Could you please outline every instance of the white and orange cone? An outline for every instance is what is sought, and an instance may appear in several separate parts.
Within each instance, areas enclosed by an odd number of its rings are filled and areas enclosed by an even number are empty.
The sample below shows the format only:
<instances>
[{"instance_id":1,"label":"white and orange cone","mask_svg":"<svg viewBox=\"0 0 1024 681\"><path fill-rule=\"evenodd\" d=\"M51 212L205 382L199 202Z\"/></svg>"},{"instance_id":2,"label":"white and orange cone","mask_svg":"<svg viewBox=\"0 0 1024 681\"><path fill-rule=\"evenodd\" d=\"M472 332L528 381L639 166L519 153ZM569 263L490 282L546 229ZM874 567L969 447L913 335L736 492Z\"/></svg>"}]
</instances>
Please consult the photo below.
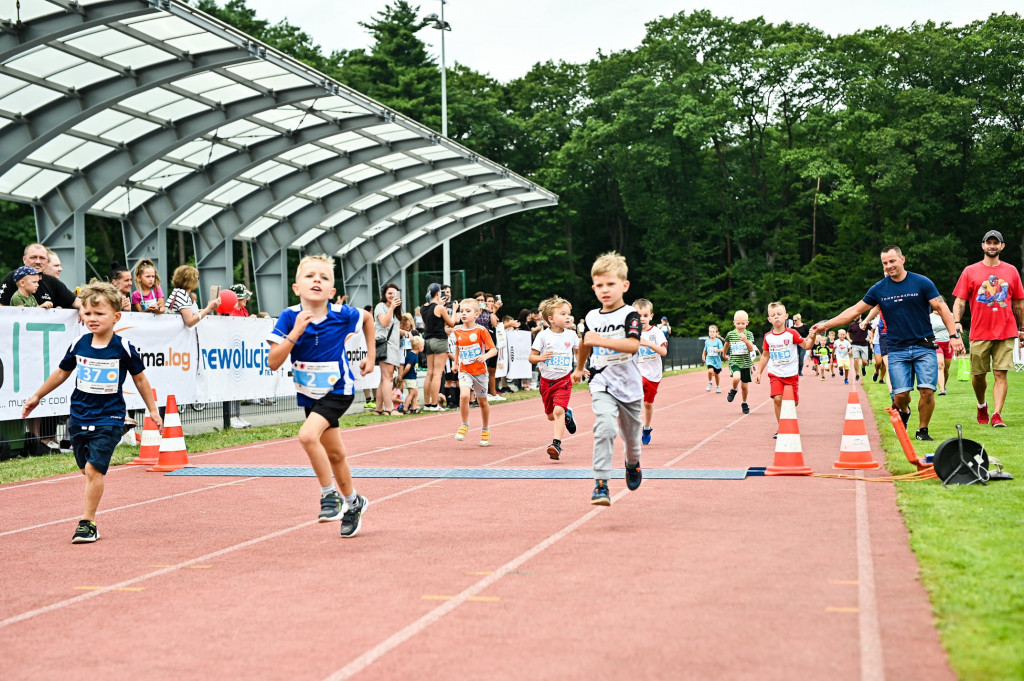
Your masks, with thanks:
<instances>
[{"instance_id":1,"label":"white and orange cone","mask_svg":"<svg viewBox=\"0 0 1024 681\"><path fill-rule=\"evenodd\" d=\"M188 465L188 459L183 432L175 398L172 394L167 397L167 405L164 420L164 428L159 450L159 459L157 465L146 470L152 472L168 472L180 469Z\"/></svg>"},{"instance_id":2,"label":"white and orange cone","mask_svg":"<svg viewBox=\"0 0 1024 681\"><path fill-rule=\"evenodd\" d=\"M157 464L159 460L159 451L161 440L161 434L159 429L148 413L144 417L143 429L140 446L140 450L138 456L126 465L139 465L152 466ZM154 403L156 399L156 390L153 389Z\"/></svg>"},{"instance_id":3,"label":"white and orange cone","mask_svg":"<svg viewBox=\"0 0 1024 681\"><path fill-rule=\"evenodd\" d=\"M851 470L878 469L881 465L873 460L863 417L863 412L858 393L852 389L849 394L840 449L839 459L834 463L834 469Z\"/></svg>"},{"instance_id":4,"label":"white and orange cone","mask_svg":"<svg viewBox=\"0 0 1024 681\"><path fill-rule=\"evenodd\" d=\"M812 469L804 464L794 396L792 386L786 385L784 389L780 414L778 434L776 441L774 462L772 466L766 468L765 475L812 475Z\"/></svg>"}]
</instances>

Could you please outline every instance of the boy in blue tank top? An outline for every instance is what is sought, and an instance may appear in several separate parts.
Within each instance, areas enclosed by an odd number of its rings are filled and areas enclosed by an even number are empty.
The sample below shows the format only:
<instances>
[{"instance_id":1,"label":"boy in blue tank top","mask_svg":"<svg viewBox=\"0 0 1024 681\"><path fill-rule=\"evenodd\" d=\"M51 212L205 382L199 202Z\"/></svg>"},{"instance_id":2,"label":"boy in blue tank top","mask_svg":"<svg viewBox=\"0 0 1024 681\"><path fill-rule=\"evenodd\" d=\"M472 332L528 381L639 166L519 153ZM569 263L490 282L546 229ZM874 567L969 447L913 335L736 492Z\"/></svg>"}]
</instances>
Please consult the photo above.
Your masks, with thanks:
<instances>
[{"instance_id":1,"label":"boy in blue tank top","mask_svg":"<svg viewBox=\"0 0 1024 681\"><path fill-rule=\"evenodd\" d=\"M320 523L341 518L341 537L354 537L360 529L362 515L368 507L368 500L355 492L339 428L339 419L353 402L355 390L355 378L345 350L345 340L354 333L362 333L366 338L367 354L360 361L359 370L364 376L373 371L375 351L374 323L371 314L344 304L340 305L329 302L335 297L333 259L323 254L304 257L299 264L292 290L300 298L300 304L284 309L267 340L271 347L267 365L273 370L278 369L290 355L298 405L305 409L307 417L299 432L299 438L321 486Z\"/></svg>"},{"instance_id":2,"label":"boy in blue tank top","mask_svg":"<svg viewBox=\"0 0 1024 681\"><path fill-rule=\"evenodd\" d=\"M77 465L87 478L84 511L72 539L72 543L93 543L99 538L95 517L104 489L104 481L114 449L122 436L126 407L123 395L123 384L128 374L132 375L136 387L157 427L162 427L162 422L140 355L132 345L114 333L114 326L121 317L122 294L110 283L93 283L84 287L80 294L82 320L88 331L71 346L57 368L23 406L22 416L26 419L43 398L75 373L76 385L71 397L68 430Z\"/></svg>"}]
</instances>

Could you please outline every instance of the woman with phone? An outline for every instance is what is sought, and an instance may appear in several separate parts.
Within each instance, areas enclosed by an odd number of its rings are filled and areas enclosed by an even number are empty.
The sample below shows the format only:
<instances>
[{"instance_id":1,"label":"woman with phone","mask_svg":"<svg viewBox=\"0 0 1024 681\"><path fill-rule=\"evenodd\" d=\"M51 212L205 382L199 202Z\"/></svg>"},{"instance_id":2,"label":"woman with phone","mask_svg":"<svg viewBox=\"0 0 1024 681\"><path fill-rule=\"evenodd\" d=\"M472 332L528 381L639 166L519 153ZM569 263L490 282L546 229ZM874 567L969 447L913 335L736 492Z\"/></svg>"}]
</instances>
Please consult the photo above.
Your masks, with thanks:
<instances>
[{"instance_id":1,"label":"woman with phone","mask_svg":"<svg viewBox=\"0 0 1024 681\"><path fill-rule=\"evenodd\" d=\"M439 283L431 283L428 288L428 303L421 308L424 324L424 350L427 360L427 372L424 385L423 411L441 411L445 408L439 405L439 394L448 354L448 334L445 327L454 327L457 323L451 316L447 308L448 301L444 294L446 290L450 297L450 289L443 289Z\"/></svg>"},{"instance_id":2,"label":"woman with phone","mask_svg":"<svg viewBox=\"0 0 1024 681\"><path fill-rule=\"evenodd\" d=\"M381 373L380 382L376 391L376 415L392 415L393 405L393 394L392 385L396 368L401 366L403 358L400 343L401 294L397 285L389 282L382 288L382 300L376 306L373 313L378 356L377 363L380 367Z\"/></svg>"}]
</instances>

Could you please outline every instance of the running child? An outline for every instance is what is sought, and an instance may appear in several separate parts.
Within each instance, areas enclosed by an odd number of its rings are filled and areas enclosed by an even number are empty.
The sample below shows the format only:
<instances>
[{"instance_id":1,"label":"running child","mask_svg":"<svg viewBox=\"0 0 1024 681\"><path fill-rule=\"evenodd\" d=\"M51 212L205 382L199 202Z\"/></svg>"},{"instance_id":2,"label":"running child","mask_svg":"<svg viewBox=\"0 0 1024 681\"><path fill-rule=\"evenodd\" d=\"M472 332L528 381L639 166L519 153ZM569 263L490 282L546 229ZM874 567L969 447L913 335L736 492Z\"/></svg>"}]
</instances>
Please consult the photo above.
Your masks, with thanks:
<instances>
[{"instance_id":1,"label":"running child","mask_svg":"<svg viewBox=\"0 0 1024 681\"><path fill-rule=\"evenodd\" d=\"M815 373L819 375L821 381L825 381L825 372L828 362L828 350L826 344L827 338L823 335L818 335L815 339L815 343L812 352L812 357Z\"/></svg>"},{"instance_id":2,"label":"running child","mask_svg":"<svg viewBox=\"0 0 1024 681\"><path fill-rule=\"evenodd\" d=\"M373 371L376 345L372 314L345 304L330 303L335 295L333 258L321 254L303 257L298 266L292 289L301 302L282 311L275 326L267 340L271 348L266 365L276 371L290 355L298 405L305 409L306 419L299 431L299 440L309 459L321 488L319 523L341 519L340 536L347 538L354 537L360 529L362 516L368 508L368 500L355 491L339 427L339 419L354 401L355 378L345 350L345 340L354 333L362 333L366 339L367 353L360 362L359 369L364 376Z\"/></svg>"},{"instance_id":3,"label":"running child","mask_svg":"<svg viewBox=\"0 0 1024 681\"><path fill-rule=\"evenodd\" d=\"M828 332L827 337L826 344L825 344L828 351L828 360L827 367L830 372L830 377L835 377L836 363L835 348L836 332L833 330Z\"/></svg>"},{"instance_id":4,"label":"running child","mask_svg":"<svg viewBox=\"0 0 1024 681\"><path fill-rule=\"evenodd\" d=\"M534 339L529 358L530 363L538 365L540 377L540 393L547 419L553 422L553 440L546 450L552 460L558 460L562 451L561 445L564 430L574 435L576 427L572 412L568 405L571 395L573 382L572 377L574 358L579 346L579 339L575 332L566 327L572 323L571 304L557 295L541 302L539 308L544 320L548 323L548 327L540 331Z\"/></svg>"},{"instance_id":5,"label":"running child","mask_svg":"<svg viewBox=\"0 0 1024 681\"><path fill-rule=\"evenodd\" d=\"M708 329L708 338L705 342L702 359L707 368L708 383L705 389L707 392L711 392L713 378L716 393L721 393L720 379L720 375L722 368L722 357L724 349L724 344L718 334L718 329L717 325L710 325Z\"/></svg>"},{"instance_id":6,"label":"running child","mask_svg":"<svg viewBox=\"0 0 1024 681\"><path fill-rule=\"evenodd\" d=\"M595 416L593 462L595 485L591 498L591 504L609 506L611 501L608 485L614 452L614 438L619 432L625 444L625 478L628 489L636 490L642 482L642 472L640 467L643 387L642 378L638 366L632 359L640 344L640 317L636 309L624 302L623 297L629 286L626 258L615 252L609 252L599 257L591 267L592 287L602 307L590 311L585 317L585 332L581 340L578 365L573 374L574 384L582 379L587 360L591 361L589 387L592 397L592 409Z\"/></svg>"},{"instance_id":7,"label":"running child","mask_svg":"<svg viewBox=\"0 0 1024 681\"><path fill-rule=\"evenodd\" d=\"M467 298L461 302L460 314L462 325L454 329L456 352L453 359L458 365L459 406L462 423L456 432L455 439L459 441L465 440L469 430L470 396L475 395L480 409L482 424L480 446L487 446L491 444L489 427L488 376L487 360L496 355L497 351L488 330L476 323L481 311L479 302L474 298Z\"/></svg>"},{"instance_id":8,"label":"running child","mask_svg":"<svg viewBox=\"0 0 1024 681\"><path fill-rule=\"evenodd\" d=\"M741 394L741 412L748 415L750 411L747 403L748 391L753 364L750 352L756 351L753 341L755 336L747 328L749 321L748 313L739 309L734 315L733 323L735 328L729 331L726 336L728 351L726 359L729 363L729 367L732 380L732 387L727 396L727 401L732 402L739 391Z\"/></svg>"},{"instance_id":9,"label":"running child","mask_svg":"<svg viewBox=\"0 0 1024 681\"><path fill-rule=\"evenodd\" d=\"M642 331L638 351L635 356L642 378L644 396L643 401L644 421L641 440L642 445L650 445L653 428L651 426L654 410L653 403L662 377L663 369L662 359L667 353L668 340L661 328L652 326L653 314L653 305L649 300L640 298L634 302L633 306L640 315Z\"/></svg>"},{"instance_id":10,"label":"running child","mask_svg":"<svg viewBox=\"0 0 1024 681\"><path fill-rule=\"evenodd\" d=\"M838 332L838 337L833 346L835 354L835 362L839 369L840 376L844 376L844 384L849 384L849 378L851 371L851 360L852 344L847 337L847 331L841 328Z\"/></svg>"},{"instance_id":11,"label":"running child","mask_svg":"<svg viewBox=\"0 0 1024 681\"><path fill-rule=\"evenodd\" d=\"M147 312L160 314L165 312L164 294L160 285L161 281L153 261L147 258L139 260L134 271L134 278L136 289L131 295L132 309L137 312Z\"/></svg>"},{"instance_id":12,"label":"running child","mask_svg":"<svg viewBox=\"0 0 1024 681\"><path fill-rule=\"evenodd\" d=\"M799 359L798 346L808 350L814 345L814 337L803 338L794 329L785 327L788 316L784 305L780 302L773 302L768 305L768 320L772 326L772 330L764 336L762 353L755 374L755 382L760 384L761 376L767 365L770 385L770 395L774 401L777 423L780 418L784 386L792 386L795 404L799 404Z\"/></svg>"},{"instance_id":13,"label":"running child","mask_svg":"<svg viewBox=\"0 0 1024 681\"><path fill-rule=\"evenodd\" d=\"M26 419L44 397L75 373L76 383L70 402L70 415L67 427L78 467L86 477L84 512L73 535L72 543L92 543L100 538L95 521L97 510L104 491L104 477L108 470L114 449L122 437L126 410L122 385L130 373L138 393L143 398L151 418L159 429L163 425L140 355L130 343L114 333L114 326L121 318L121 292L109 283L93 283L83 287L79 297L82 303L80 315L88 331L72 344L56 369L23 406L22 417Z\"/></svg>"},{"instance_id":14,"label":"running child","mask_svg":"<svg viewBox=\"0 0 1024 681\"><path fill-rule=\"evenodd\" d=\"M405 390L404 413L409 414L415 414L421 411L418 401L418 370L419 358L425 347L425 340L420 336L412 336L409 340L409 349L405 354L401 371L401 378L395 380L401 380Z\"/></svg>"}]
</instances>

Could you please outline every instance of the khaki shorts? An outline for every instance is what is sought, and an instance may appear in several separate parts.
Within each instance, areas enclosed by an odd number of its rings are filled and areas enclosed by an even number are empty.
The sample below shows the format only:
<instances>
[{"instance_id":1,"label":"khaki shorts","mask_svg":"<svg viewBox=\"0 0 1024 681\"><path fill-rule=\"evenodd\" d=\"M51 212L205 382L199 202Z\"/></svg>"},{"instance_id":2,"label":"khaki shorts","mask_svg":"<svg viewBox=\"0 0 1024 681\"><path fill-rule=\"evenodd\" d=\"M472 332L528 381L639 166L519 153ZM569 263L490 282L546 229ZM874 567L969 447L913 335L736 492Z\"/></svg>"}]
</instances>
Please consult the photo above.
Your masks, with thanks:
<instances>
[{"instance_id":1,"label":"khaki shorts","mask_svg":"<svg viewBox=\"0 0 1024 681\"><path fill-rule=\"evenodd\" d=\"M978 375L987 374L990 370L999 371L1009 371L1013 369L1013 350L1016 338L1002 340L981 340L971 341L970 346L971 370L972 375Z\"/></svg>"}]
</instances>

